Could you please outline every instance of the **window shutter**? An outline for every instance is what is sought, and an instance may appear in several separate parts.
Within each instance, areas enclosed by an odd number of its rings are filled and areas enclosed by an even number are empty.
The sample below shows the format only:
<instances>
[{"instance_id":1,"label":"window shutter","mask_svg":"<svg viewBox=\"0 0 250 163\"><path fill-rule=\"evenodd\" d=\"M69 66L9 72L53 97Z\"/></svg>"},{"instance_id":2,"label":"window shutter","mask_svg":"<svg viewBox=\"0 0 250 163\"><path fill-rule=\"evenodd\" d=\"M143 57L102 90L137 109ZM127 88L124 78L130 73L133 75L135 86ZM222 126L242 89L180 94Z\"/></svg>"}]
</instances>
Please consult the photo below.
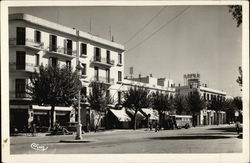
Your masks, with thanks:
<instances>
[{"instance_id":1,"label":"window shutter","mask_svg":"<svg viewBox=\"0 0 250 163\"><path fill-rule=\"evenodd\" d=\"M50 35L50 36L49 40L50 38L49 43L49 50L52 51L52 35Z\"/></svg>"},{"instance_id":2,"label":"window shutter","mask_svg":"<svg viewBox=\"0 0 250 163\"><path fill-rule=\"evenodd\" d=\"M64 39L64 53L67 54L67 39Z\"/></svg>"}]
</instances>

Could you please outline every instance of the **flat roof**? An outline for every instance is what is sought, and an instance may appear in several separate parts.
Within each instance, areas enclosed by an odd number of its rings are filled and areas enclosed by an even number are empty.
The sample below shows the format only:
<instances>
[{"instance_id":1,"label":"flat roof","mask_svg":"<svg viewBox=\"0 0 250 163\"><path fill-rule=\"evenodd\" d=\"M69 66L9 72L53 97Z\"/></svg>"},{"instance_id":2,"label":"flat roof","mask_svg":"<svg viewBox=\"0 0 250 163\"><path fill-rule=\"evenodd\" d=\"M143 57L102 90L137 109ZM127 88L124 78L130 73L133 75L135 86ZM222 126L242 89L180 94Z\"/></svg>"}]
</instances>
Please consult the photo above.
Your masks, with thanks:
<instances>
[{"instance_id":1,"label":"flat roof","mask_svg":"<svg viewBox=\"0 0 250 163\"><path fill-rule=\"evenodd\" d=\"M76 37L77 37L75 29L62 25L49 21L44 19L27 14L21 13L18 13L14 14L10 14L9 16L9 20L21 20L34 24L47 28L51 29L68 34L72 35ZM112 48L118 49L122 51L125 51L125 47L122 45L115 42L110 41L97 36L92 35L86 32L82 31L79 30L79 35L81 38L89 40L100 44L108 46Z\"/></svg>"}]
</instances>

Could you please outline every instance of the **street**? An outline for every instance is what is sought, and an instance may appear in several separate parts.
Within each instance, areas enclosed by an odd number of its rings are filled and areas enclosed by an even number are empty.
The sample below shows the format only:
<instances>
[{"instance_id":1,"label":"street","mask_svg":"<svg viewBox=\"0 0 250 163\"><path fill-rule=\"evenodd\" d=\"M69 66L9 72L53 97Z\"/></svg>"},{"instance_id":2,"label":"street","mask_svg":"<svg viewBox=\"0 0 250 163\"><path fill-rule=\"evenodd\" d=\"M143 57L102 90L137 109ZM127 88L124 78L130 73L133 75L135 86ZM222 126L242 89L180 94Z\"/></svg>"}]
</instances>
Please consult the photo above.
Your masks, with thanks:
<instances>
[{"instance_id":1,"label":"street","mask_svg":"<svg viewBox=\"0 0 250 163\"><path fill-rule=\"evenodd\" d=\"M83 134L83 139L87 141L80 143L63 143L59 140L70 140L75 138L75 135L47 136L28 137L26 136L18 136L10 138L10 153L13 154L108 154L139 153L238 153L242 152L242 138L238 138L238 135L235 131L235 125L221 125L219 126L211 126L193 127L189 129L168 130L164 130L157 132L144 129L135 130L114 130L94 133L92 132ZM46 150L40 151L30 147L33 142L42 146L46 147Z\"/></svg>"}]
</instances>

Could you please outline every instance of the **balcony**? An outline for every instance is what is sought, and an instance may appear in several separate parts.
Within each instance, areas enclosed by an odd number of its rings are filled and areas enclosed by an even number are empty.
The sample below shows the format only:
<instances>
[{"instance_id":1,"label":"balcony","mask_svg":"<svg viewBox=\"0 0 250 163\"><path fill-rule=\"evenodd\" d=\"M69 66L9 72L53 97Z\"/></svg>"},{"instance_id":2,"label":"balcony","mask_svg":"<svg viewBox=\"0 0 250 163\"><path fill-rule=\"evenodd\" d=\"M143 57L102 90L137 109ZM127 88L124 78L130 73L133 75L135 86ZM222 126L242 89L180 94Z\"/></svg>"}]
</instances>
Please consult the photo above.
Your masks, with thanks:
<instances>
[{"instance_id":1,"label":"balcony","mask_svg":"<svg viewBox=\"0 0 250 163\"><path fill-rule=\"evenodd\" d=\"M120 67L124 65L121 63L117 63L117 67L118 66Z\"/></svg>"},{"instance_id":2,"label":"balcony","mask_svg":"<svg viewBox=\"0 0 250 163\"><path fill-rule=\"evenodd\" d=\"M93 57L95 58L92 58L90 62L94 64L96 64L108 67L114 66L114 60L112 60L105 58L97 57Z\"/></svg>"},{"instance_id":3,"label":"balcony","mask_svg":"<svg viewBox=\"0 0 250 163\"><path fill-rule=\"evenodd\" d=\"M9 93L10 99L24 99L28 100L29 99L30 101L31 98L28 94L24 92L20 92L10 91Z\"/></svg>"},{"instance_id":4,"label":"balcony","mask_svg":"<svg viewBox=\"0 0 250 163\"><path fill-rule=\"evenodd\" d=\"M56 57L62 57L67 59L71 59L75 58L76 54L76 50L68 49L67 49L63 47L53 45L51 46L46 48L47 53Z\"/></svg>"},{"instance_id":5,"label":"balcony","mask_svg":"<svg viewBox=\"0 0 250 163\"><path fill-rule=\"evenodd\" d=\"M32 63L26 63L22 65L16 65L16 62L10 62L9 65L9 70L12 71L22 71L33 72L37 71L37 72L39 71L39 67Z\"/></svg>"},{"instance_id":6,"label":"balcony","mask_svg":"<svg viewBox=\"0 0 250 163\"><path fill-rule=\"evenodd\" d=\"M101 76L100 75L97 79L97 77L93 77L91 80L91 82L98 82L103 83L109 85L115 84L114 83L114 78L109 78Z\"/></svg>"},{"instance_id":7,"label":"balcony","mask_svg":"<svg viewBox=\"0 0 250 163\"><path fill-rule=\"evenodd\" d=\"M10 38L9 41L9 45L12 46L16 46L28 48L32 50L38 51L43 50L44 46L44 43L42 42L39 43L34 41L33 39L25 39L25 43L22 45L17 44L17 42L16 38Z\"/></svg>"}]
</instances>

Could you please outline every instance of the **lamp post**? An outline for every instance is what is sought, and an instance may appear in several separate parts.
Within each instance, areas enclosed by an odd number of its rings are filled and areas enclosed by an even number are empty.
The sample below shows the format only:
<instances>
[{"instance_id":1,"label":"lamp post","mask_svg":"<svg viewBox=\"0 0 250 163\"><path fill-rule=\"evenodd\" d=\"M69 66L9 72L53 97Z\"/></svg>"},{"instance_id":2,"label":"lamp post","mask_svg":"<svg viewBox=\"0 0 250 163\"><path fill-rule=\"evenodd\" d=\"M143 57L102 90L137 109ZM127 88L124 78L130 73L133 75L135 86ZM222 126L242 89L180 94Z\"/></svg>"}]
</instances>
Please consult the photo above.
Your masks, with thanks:
<instances>
[{"instance_id":1,"label":"lamp post","mask_svg":"<svg viewBox=\"0 0 250 163\"><path fill-rule=\"evenodd\" d=\"M82 138L82 131L81 116L81 111L80 113L81 105L81 90L79 90L78 95L78 118L77 131L75 139L77 140L81 140ZM76 69L78 73L79 80L80 82L81 74L81 69L82 69L79 59L79 30L75 28L72 28L76 30L77 41L76 42L76 65L77 63Z\"/></svg>"},{"instance_id":2,"label":"lamp post","mask_svg":"<svg viewBox=\"0 0 250 163\"><path fill-rule=\"evenodd\" d=\"M79 90L78 95L78 120L77 129L76 138L74 139L79 140L83 139L82 138L82 134L81 136L82 132L82 128L81 119L81 114L80 109L81 111L81 104L80 106L81 102L81 90ZM76 68L78 72L79 79L80 81L80 72L82 68L80 64L80 63L79 61L76 67Z\"/></svg>"}]
</instances>

